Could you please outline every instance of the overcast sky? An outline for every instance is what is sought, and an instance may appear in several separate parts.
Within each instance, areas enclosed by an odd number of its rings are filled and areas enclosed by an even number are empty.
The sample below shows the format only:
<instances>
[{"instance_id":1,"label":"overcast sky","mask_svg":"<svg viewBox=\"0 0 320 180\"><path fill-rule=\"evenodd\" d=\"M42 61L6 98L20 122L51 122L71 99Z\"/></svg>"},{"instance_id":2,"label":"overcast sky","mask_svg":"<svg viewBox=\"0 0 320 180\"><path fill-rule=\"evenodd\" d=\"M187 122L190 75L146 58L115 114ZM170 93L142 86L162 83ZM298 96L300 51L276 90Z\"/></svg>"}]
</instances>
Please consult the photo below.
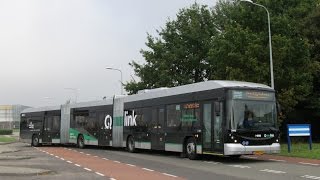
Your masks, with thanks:
<instances>
[{"instance_id":1,"label":"overcast sky","mask_svg":"<svg viewBox=\"0 0 320 180\"><path fill-rule=\"evenodd\" d=\"M174 18L179 9L190 6L194 0L84 0L0 0L0 105L7 104L21 104L36 107L50 105L57 105L65 103L67 99L75 100L75 91L66 88L78 89L78 101L88 101L102 99L103 96L111 97L115 94L120 94L120 75L119 71L105 70L106 66L122 69L124 82L129 81L134 73L132 68L127 64L133 60L145 62L139 52L145 45L147 32L154 35L156 34L155 30L163 27L168 18ZM214 6L215 0L197 0L198 3Z\"/></svg>"}]
</instances>

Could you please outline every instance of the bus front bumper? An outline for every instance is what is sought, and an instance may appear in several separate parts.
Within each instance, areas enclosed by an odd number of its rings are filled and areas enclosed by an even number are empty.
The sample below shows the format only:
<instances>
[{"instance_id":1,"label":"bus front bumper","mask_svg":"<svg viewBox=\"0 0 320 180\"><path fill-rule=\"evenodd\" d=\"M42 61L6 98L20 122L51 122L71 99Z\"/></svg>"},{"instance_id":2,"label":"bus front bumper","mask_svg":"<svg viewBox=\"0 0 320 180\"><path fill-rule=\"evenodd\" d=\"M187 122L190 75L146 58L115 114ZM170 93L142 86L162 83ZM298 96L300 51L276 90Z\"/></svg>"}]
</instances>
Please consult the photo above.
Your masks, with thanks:
<instances>
[{"instance_id":1,"label":"bus front bumper","mask_svg":"<svg viewBox=\"0 0 320 180\"><path fill-rule=\"evenodd\" d=\"M249 146L245 146L241 144L226 143L225 145L224 143L224 155L238 155L251 154L260 153L271 154L280 153L280 144L278 143L274 143L270 145L265 145Z\"/></svg>"}]
</instances>

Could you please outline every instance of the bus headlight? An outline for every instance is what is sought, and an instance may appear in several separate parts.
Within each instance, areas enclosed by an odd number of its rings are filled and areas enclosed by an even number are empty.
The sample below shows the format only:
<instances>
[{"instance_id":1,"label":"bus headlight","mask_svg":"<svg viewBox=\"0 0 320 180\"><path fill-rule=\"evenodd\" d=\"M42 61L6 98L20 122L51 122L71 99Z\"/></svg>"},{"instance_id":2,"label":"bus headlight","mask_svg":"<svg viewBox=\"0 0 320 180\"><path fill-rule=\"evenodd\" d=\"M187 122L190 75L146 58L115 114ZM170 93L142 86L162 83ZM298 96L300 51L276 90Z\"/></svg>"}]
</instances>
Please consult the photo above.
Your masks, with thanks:
<instances>
[{"instance_id":1,"label":"bus headlight","mask_svg":"<svg viewBox=\"0 0 320 180\"><path fill-rule=\"evenodd\" d=\"M276 142L279 142L278 138L277 140L276 138Z\"/></svg>"},{"instance_id":2,"label":"bus headlight","mask_svg":"<svg viewBox=\"0 0 320 180\"><path fill-rule=\"evenodd\" d=\"M234 140L234 143L237 143L237 140Z\"/></svg>"}]
</instances>

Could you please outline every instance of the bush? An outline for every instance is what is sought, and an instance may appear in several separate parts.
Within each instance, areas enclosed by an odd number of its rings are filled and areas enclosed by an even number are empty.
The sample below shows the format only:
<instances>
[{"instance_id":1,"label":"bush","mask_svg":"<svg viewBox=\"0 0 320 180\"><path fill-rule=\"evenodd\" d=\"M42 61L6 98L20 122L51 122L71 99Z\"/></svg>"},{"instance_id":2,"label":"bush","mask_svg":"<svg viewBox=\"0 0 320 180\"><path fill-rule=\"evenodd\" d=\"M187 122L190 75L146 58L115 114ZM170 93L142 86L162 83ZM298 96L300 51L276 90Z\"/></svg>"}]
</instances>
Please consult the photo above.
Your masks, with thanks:
<instances>
[{"instance_id":1,"label":"bush","mask_svg":"<svg viewBox=\"0 0 320 180\"><path fill-rule=\"evenodd\" d=\"M0 129L0 135L11 135L13 131L12 129Z\"/></svg>"}]
</instances>

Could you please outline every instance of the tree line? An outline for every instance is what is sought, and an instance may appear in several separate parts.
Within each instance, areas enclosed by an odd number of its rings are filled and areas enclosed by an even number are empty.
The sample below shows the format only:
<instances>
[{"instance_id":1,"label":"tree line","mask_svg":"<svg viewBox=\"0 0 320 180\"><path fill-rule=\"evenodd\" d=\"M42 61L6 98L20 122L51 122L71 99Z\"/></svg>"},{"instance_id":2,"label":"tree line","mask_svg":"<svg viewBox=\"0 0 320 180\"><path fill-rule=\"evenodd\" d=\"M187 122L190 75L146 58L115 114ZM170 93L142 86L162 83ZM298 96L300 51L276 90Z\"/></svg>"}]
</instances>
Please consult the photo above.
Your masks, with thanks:
<instances>
[{"instance_id":1,"label":"tree line","mask_svg":"<svg viewBox=\"0 0 320 180\"><path fill-rule=\"evenodd\" d=\"M130 81L125 84L126 91L133 94L142 89L149 89L161 87L171 87L209 80L233 80L254 82L270 85L270 69L267 15L264 9L247 2L220 0L212 7L195 3L190 6L179 10L175 18L167 20L164 27L157 31L157 36L147 35L146 48L140 51L146 62L140 62L133 60L130 64L141 81ZM285 119L286 115L300 108L310 109L320 113L320 0L257 0L253 2L266 6L270 13L272 38L275 89L277 98L282 108L283 115L280 119Z\"/></svg>"}]
</instances>

